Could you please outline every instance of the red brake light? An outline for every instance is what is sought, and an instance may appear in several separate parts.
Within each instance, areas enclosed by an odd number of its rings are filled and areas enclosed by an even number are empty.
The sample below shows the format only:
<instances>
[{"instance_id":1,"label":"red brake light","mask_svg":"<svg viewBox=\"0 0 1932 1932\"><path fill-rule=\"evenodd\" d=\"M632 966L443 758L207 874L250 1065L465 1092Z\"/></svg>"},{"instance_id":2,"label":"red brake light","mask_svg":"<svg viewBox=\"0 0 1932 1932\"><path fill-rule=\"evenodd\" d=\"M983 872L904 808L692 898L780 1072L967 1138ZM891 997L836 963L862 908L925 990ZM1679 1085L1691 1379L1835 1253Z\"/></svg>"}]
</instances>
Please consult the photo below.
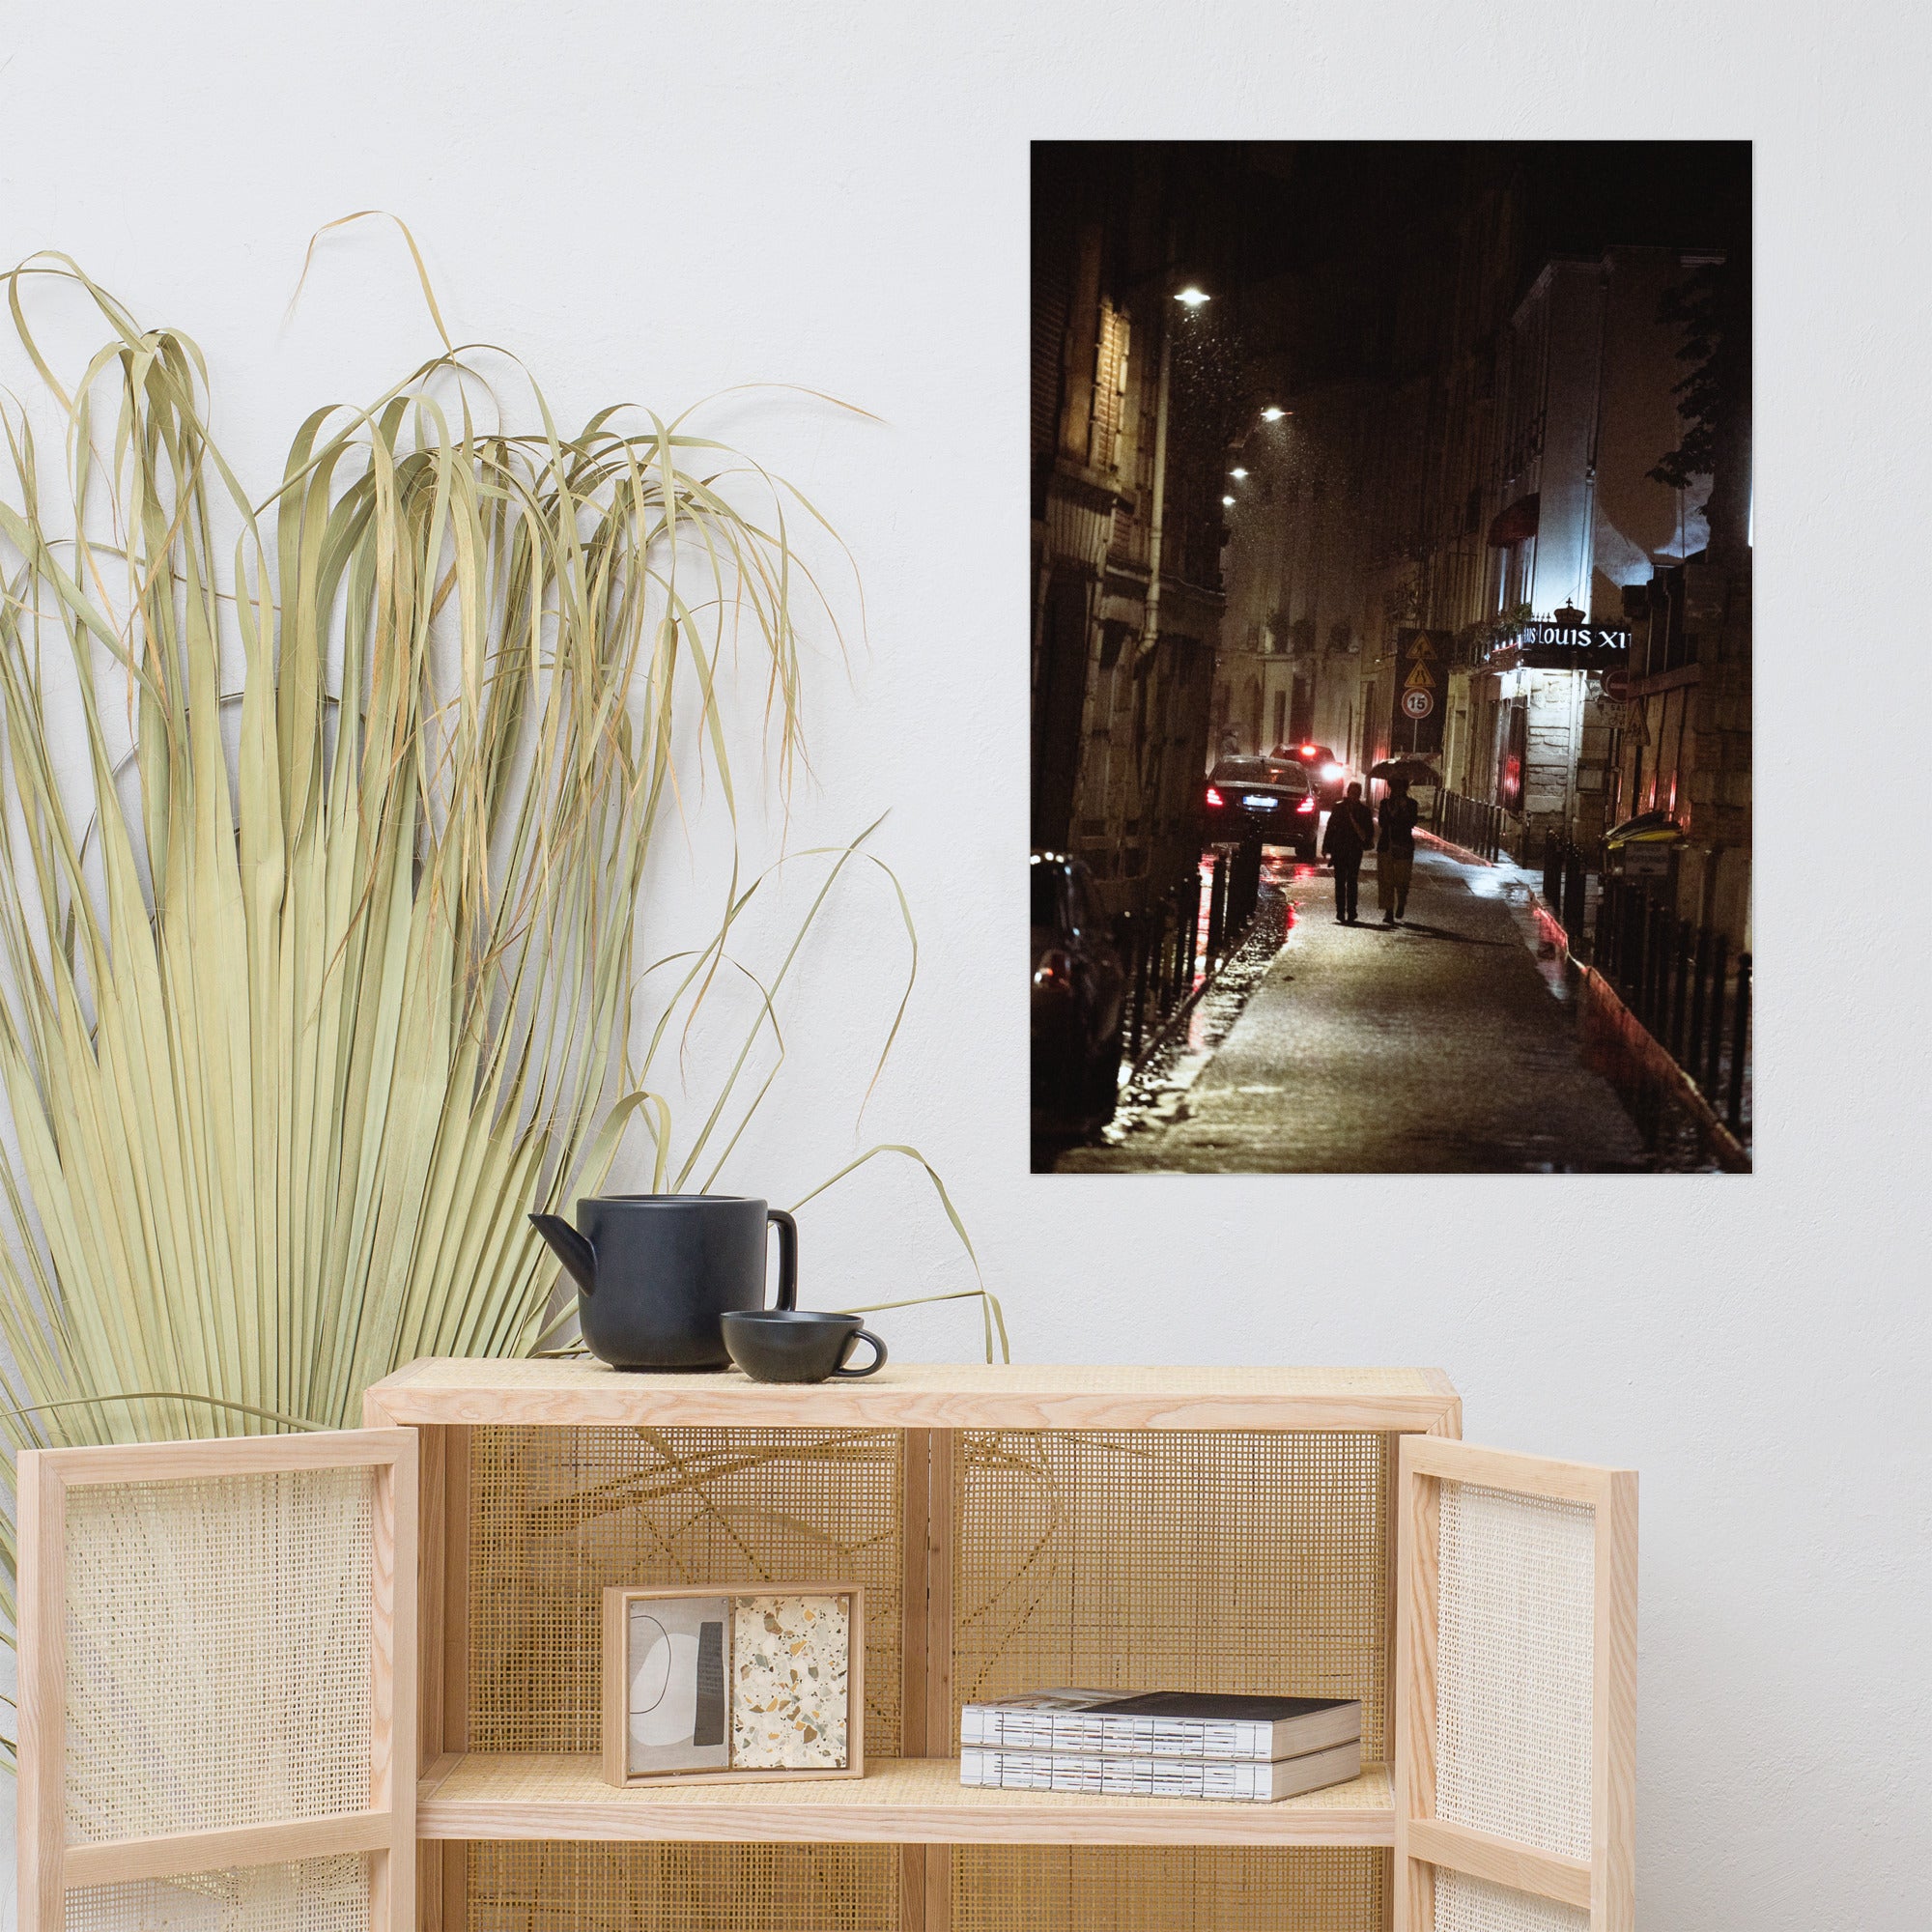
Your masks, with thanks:
<instances>
[{"instance_id":1,"label":"red brake light","mask_svg":"<svg viewBox=\"0 0 1932 1932\"><path fill-rule=\"evenodd\" d=\"M1073 980L1074 963L1069 954L1060 949L1050 949L1040 956L1033 976L1035 985L1050 985L1069 990Z\"/></svg>"},{"instance_id":2,"label":"red brake light","mask_svg":"<svg viewBox=\"0 0 1932 1932\"><path fill-rule=\"evenodd\" d=\"M1298 813L1313 813L1317 809L1315 799L1311 796L1305 796L1298 805L1296 809Z\"/></svg>"},{"instance_id":3,"label":"red brake light","mask_svg":"<svg viewBox=\"0 0 1932 1932\"><path fill-rule=\"evenodd\" d=\"M1216 787L1209 785L1206 792L1206 803L1210 807L1218 808L1224 806L1224 799Z\"/></svg>"},{"instance_id":4,"label":"red brake light","mask_svg":"<svg viewBox=\"0 0 1932 1932\"><path fill-rule=\"evenodd\" d=\"M1304 744L1299 748L1301 758L1313 758L1317 752L1317 747L1312 744Z\"/></svg>"}]
</instances>

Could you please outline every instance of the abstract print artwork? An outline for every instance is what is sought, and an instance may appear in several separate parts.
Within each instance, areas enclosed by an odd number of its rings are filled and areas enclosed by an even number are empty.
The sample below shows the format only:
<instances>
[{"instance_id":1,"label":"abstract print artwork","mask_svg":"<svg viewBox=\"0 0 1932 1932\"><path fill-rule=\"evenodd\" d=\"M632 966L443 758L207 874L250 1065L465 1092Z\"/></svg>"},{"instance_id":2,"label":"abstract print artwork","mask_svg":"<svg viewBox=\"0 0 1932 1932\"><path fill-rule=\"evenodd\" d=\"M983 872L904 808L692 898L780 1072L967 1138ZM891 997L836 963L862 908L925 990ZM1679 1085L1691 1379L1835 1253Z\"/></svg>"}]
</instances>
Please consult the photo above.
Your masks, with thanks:
<instances>
[{"instance_id":1,"label":"abstract print artwork","mask_svg":"<svg viewBox=\"0 0 1932 1932\"><path fill-rule=\"evenodd\" d=\"M631 1603L629 1609L628 1770L634 1774L724 1769L730 1763L730 1743L726 1734L724 1656L731 1610L729 1598L679 1597Z\"/></svg>"}]
</instances>

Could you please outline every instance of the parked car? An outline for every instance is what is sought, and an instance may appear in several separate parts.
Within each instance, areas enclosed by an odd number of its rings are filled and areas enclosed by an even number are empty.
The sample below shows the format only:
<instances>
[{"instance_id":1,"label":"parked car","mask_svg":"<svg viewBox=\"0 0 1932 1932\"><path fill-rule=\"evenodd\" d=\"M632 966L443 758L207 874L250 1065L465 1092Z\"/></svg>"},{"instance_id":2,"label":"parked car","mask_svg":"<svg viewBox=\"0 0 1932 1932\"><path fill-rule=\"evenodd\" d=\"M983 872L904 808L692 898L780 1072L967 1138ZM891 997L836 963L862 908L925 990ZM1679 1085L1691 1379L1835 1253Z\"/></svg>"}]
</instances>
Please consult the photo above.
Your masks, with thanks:
<instances>
[{"instance_id":1,"label":"parked car","mask_svg":"<svg viewBox=\"0 0 1932 1932\"><path fill-rule=\"evenodd\" d=\"M1032 1123L1034 1132L1090 1132L1113 1119L1117 1098L1127 975L1099 910L1088 867L1077 859L1052 851L1034 851L1031 861L1031 951Z\"/></svg>"},{"instance_id":2,"label":"parked car","mask_svg":"<svg viewBox=\"0 0 1932 1932\"><path fill-rule=\"evenodd\" d=\"M1316 855L1320 816L1319 800L1306 771L1297 761L1257 756L1223 758L1214 765L1206 785L1205 832L1208 842L1236 840L1257 831L1264 843L1294 848L1299 859L1310 862Z\"/></svg>"},{"instance_id":3,"label":"parked car","mask_svg":"<svg viewBox=\"0 0 1932 1932\"><path fill-rule=\"evenodd\" d=\"M1331 810L1343 797L1346 781L1346 767L1329 747L1309 741L1302 741L1291 746L1277 747L1271 755L1279 759L1290 759L1299 764L1307 773L1316 791L1320 807Z\"/></svg>"}]
</instances>

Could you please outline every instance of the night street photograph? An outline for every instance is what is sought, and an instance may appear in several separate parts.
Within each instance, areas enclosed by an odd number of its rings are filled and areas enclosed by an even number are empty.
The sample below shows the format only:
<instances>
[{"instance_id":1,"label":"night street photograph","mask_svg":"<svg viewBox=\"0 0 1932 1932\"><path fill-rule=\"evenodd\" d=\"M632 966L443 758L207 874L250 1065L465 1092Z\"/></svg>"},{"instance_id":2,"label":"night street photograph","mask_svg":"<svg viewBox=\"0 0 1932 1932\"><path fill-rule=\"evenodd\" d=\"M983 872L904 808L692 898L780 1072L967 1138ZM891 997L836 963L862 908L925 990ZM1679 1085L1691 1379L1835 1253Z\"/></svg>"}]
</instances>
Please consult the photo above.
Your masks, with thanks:
<instances>
[{"instance_id":1,"label":"night street photograph","mask_svg":"<svg viewBox=\"0 0 1932 1932\"><path fill-rule=\"evenodd\" d=\"M1751 148L1748 142L1035 143L1032 179L1031 1138L1035 1173L1747 1172L1751 1164Z\"/></svg>"}]
</instances>

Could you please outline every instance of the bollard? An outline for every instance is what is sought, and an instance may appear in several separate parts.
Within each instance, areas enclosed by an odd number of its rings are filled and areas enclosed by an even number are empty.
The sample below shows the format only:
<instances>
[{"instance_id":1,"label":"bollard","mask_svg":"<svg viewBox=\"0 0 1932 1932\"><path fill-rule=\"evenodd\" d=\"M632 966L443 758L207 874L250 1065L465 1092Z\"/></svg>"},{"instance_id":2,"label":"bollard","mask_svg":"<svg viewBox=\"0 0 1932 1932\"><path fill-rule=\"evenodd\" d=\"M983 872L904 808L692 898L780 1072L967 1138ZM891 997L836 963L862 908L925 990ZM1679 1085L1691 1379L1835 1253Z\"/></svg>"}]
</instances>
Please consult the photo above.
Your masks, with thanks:
<instances>
[{"instance_id":1,"label":"bollard","mask_svg":"<svg viewBox=\"0 0 1932 1932\"><path fill-rule=\"evenodd\" d=\"M1727 1123L1733 1134L1741 1134L1744 1081L1747 1055L1751 996L1751 954L1742 952L1738 962L1736 989L1733 998L1732 1045L1726 1113Z\"/></svg>"},{"instance_id":2,"label":"bollard","mask_svg":"<svg viewBox=\"0 0 1932 1932\"><path fill-rule=\"evenodd\" d=\"M1718 1094L1723 1033L1723 1021L1728 948L1722 935L1714 935L1713 973L1705 1065L1699 1083L1715 1106Z\"/></svg>"},{"instance_id":3,"label":"bollard","mask_svg":"<svg viewBox=\"0 0 1932 1932\"><path fill-rule=\"evenodd\" d=\"M1675 923L1672 952L1673 984L1669 1019L1668 1048L1673 1059L1681 1065L1684 1059L1684 1038L1690 973L1692 956L1693 929L1688 918L1680 918Z\"/></svg>"},{"instance_id":4,"label":"bollard","mask_svg":"<svg viewBox=\"0 0 1932 1932\"><path fill-rule=\"evenodd\" d=\"M1642 1020L1654 1037L1659 1033L1666 961L1666 947L1664 941L1664 918L1661 901L1647 893L1644 946L1645 957L1645 988Z\"/></svg>"},{"instance_id":5,"label":"bollard","mask_svg":"<svg viewBox=\"0 0 1932 1932\"><path fill-rule=\"evenodd\" d=\"M1129 1058L1138 1064L1143 1041L1148 982L1148 964L1145 942L1145 915L1141 913L1129 914L1133 984Z\"/></svg>"},{"instance_id":6,"label":"bollard","mask_svg":"<svg viewBox=\"0 0 1932 1932\"><path fill-rule=\"evenodd\" d=\"M1678 922L1676 916L1666 911L1663 921L1662 936L1662 950L1660 1008L1654 1032L1659 1043L1674 1056L1672 1026L1678 975L1677 969Z\"/></svg>"},{"instance_id":7,"label":"bollard","mask_svg":"<svg viewBox=\"0 0 1932 1932\"><path fill-rule=\"evenodd\" d=\"M1689 1033L1682 1063L1694 1081L1698 1079L1704 1063L1712 934L1709 927L1697 928L1692 972Z\"/></svg>"}]
</instances>

